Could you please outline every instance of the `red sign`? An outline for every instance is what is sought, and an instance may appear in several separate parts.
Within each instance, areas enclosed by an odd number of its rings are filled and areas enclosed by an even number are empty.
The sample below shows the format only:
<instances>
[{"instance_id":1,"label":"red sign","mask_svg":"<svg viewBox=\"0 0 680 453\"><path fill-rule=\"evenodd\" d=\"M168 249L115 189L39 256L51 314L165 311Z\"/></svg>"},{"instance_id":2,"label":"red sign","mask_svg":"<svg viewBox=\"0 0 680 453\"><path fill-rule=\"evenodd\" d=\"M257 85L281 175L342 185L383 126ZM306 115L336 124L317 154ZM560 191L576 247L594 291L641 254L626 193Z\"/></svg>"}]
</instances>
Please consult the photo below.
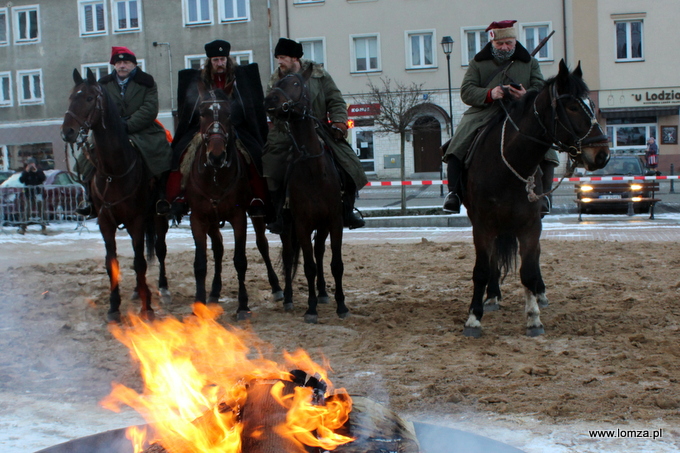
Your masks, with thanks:
<instances>
[{"instance_id":1,"label":"red sign","mask_svg":"<svg viewBox=\"0 0 680 453\"><path fill-rule=\"evenodd\" d=\"M348 116L352 117L363 116L375 116L380 114L380 104L377 103L373 104L354 104L349 106L348 111Z\"/></svg>"}]
</instances>

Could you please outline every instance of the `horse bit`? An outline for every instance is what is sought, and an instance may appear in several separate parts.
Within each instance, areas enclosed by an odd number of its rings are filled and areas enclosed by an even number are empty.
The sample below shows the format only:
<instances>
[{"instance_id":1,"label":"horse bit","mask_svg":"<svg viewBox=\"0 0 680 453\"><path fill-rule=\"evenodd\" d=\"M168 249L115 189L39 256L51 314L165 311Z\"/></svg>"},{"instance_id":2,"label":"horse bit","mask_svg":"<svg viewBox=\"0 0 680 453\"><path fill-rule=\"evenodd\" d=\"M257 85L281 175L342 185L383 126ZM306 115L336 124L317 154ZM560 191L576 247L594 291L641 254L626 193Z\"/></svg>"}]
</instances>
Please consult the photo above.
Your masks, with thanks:
<instances>
[{"instance_id":1,"label":"horse bit","mask_svg":"<svg viewBox=\"0 0 680 453\"><path fill-rule=\"evenodd\" d=\"M221 139L224 143L226 149L230 136L226 126L223 125L219 120L219 112L222 107L215 94L214 90L211 90L210 93L212 100L208 101L202 101L201 104L212 104L207 108L212 111L213 116L213 120L202 135L203 140L206 145L212 140ZM225 151L225 157L219 166L214 166L208 158L206 161L205 166L209 165L216 168L231 167L231 162L228 158L227 154Z\"/></svg>"}]
</instances>

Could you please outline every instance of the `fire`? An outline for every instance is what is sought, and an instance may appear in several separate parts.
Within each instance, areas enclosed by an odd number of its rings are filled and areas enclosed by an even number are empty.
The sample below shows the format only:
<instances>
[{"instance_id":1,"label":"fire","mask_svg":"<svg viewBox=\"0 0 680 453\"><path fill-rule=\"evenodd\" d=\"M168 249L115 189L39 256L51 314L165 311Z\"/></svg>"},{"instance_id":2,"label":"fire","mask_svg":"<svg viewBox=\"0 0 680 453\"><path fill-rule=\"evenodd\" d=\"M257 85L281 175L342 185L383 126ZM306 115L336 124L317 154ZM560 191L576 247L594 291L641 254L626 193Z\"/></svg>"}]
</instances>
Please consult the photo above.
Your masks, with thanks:
<instances>
[{"instance_id":1,"label":"fire","mask_svg":"<svg viewBox=\"0 0 680 453\"><path fill-rule=\"evenodd\" d=\"M303 449L301 444L332 450L355 439L335 433L347 422L351 408L351 398L341 389L334 391L327 377L328 365L318 365L303 351L284 353L284 365L265 359L256 345L262 343L253 334L237 329L228 330L215 321L223 310L195 303L193 316L182 321L172 318L147 323L132 314L129 326L111 325L112 334L129 348L134 360L139 363L145 389L141 393L115 382L111 394L101 402L104 407L118 412L124 404L139 412L150 425L152 434L132 428L127 435L135 445L135 453L142 452L144 444L157 442L171 453L237 453L242 451L243 436L263 436L262 431L245 432L240 416L248 396L249 383L272 382L270 395L286 411L285 420L275 428L276 434ZM286 396L282 391L285 381L293 381L292 369L302 370L315 379L328 385L314 388L298 386Z\"/></svg>"}]
</instances>

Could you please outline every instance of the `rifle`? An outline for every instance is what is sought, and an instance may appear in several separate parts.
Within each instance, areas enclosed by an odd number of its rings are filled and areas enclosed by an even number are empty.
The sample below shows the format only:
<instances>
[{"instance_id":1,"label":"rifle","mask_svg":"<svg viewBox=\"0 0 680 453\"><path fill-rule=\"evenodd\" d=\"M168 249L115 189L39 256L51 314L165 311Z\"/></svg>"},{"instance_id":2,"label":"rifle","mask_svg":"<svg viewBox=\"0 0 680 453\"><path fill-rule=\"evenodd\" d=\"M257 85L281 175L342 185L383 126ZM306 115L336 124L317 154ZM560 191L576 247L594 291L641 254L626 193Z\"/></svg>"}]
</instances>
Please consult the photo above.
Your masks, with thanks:
<instances>
[{"instance_id":1,"label":"rifle","mask_svg":"<svg viewBox=\"0 0 680 453\"><path fill-rule=\"evenodd\" d=\"M542 49L555 32L554 29L549 35L542 39L539 43L531 53L530 55L533 57Z\"/></svg>"}]
</instances>

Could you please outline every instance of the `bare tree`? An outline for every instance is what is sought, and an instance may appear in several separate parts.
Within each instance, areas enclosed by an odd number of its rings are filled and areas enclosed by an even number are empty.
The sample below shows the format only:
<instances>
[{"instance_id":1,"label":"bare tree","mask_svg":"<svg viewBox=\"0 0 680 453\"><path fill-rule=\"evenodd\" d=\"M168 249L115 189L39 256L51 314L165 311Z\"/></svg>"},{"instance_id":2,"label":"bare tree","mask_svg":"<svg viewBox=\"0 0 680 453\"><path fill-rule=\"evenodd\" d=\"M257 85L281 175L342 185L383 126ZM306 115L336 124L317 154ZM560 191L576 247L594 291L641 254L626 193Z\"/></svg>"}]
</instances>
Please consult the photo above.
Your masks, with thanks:
<instances>
[{"instance_id":1,"label":"bare tree","mask_svg":"<svg viewBox=\"0 0 680 453\"><path fill-rule=\"evenodd\" d=\"M380 77L380 85L376 85L370 80L368 84L369 90L367 97L368 102L380 105L380 113L375 118L376 132L393 133L399 134L400 140L401 173L400 178L403 183L405 179L405 151L406 135L410 130L414 121L425 104L429 104L430 93L425 91L422 84L417 84L413 82L409 85L386 78ZM401 190L401 209L403 215L406 211L406 196L405 187L402 183Z\"/></svg>"}]
</instances>

